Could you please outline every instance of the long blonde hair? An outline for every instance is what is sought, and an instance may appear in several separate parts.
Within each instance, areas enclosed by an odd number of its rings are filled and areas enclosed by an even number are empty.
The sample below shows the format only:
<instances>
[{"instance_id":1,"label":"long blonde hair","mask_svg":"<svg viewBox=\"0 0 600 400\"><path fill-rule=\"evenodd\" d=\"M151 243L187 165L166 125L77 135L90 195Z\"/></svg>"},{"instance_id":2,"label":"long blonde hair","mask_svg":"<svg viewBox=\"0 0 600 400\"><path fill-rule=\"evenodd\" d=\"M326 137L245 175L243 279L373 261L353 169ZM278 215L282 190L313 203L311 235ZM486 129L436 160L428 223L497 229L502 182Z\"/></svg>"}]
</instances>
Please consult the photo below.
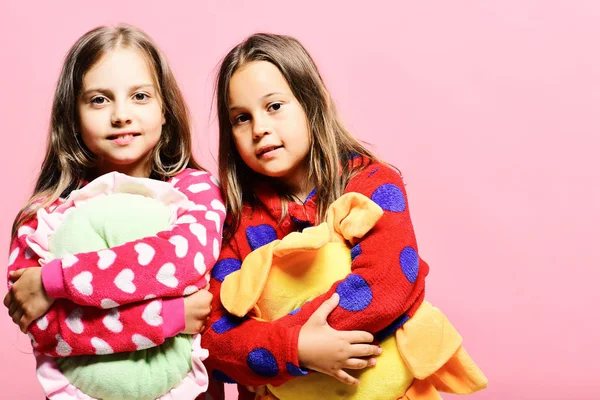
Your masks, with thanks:
<instances>
[{"instance_id":1,"label":"long blonde hair","mask_svg":"<svg viewBox=\"0 0 600 400\"><path fill-rule=\"evenodd\" d=\"M165 180L177 174L187 167L202 169L194 159L191 148L192 144L189 113L181 92L165 57L148 35L136 27L122 24L115 27L104 26L93 29L80 37L67 53L58 81L53 102L46 154L32 195L25 207L18 214L13 224L12 234L14 238L19 227L34 216L38 210L51 204L59 198L66 196L72 191L81 187L84 181L91 178L90 173L95 164L95 157L86 147L77 132L79 124L77 102L81 92L84 75L108 52L117 48L134 48L141 51L151 68L160 97L166 122L162 131L161 136L150 157L151 165L151 178Z\"/></svg>"},{"instance_id":2,"label":"long blonde hair","mask_svg":"<svg viewBox=\"0 0 600 400\"><path fill-rule=\"evenodd\" d=\"M239 227L244 201L251 205L257 204L253 188L258 175L245 164L238 153L233 139L232 126L229 115L229 87L231 78L235 72L245 64L255 61L267 61L277 67L284 77L306 114L311 136L308 160L309 180L316 183L318 193L317 200L317 220L322 220L329 205L342 194L352 175L367 165L372 160L376 160L375 156L348 132L343 125L316 65L307 51L298 40L290 36L262 33L252 35L236 46L226 55L221 63L215 88L219 126L219 178L227 201L228 228L225 232L224 240L230 239ZM360 156L366 162L354 169L350 167L349 158ZM283 208L289 199L285 192L280 192Z\"/></svg>"}]
</instances>

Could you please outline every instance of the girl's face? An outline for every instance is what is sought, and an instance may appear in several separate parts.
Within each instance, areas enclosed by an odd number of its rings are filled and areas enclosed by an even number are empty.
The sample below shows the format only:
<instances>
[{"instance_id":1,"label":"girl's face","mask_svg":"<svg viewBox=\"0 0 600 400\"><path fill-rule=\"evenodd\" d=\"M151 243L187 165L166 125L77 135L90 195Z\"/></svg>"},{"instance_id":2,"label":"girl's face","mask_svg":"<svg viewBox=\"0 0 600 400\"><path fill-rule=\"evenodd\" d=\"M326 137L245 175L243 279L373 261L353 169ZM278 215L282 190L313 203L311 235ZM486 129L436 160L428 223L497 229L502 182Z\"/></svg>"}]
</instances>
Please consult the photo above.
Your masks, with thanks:
<instances>
[{"instance_id":1,"label":"girl's face","mask_svg":"<svg viewBox=\"0 0 600 400\"><path fill-rule=\"evenodd\" d=\"M267 61L254 61L243 66L235 72L231 78L229 89L229 113L235 145L242 159L252 170L263 175L279 179L293 189L295 193L303 190L307 176L307 165L306 160L310 145L310 137L307 117L302 107L293 94L286 80L277 67Z\"/></svg>"},{"instance_id":2,"label":"girl's face","mask_svg":"<svg viewBox=\"0 0 600 400\"><path fill-rule=\"evenodd\" d=\"M113 171L118 171L133 176L148 177L150 173L149 155L159 140L165 120L159 95L152 72L146 60L138 50L127 48L118 48L106 54L84 74L82 90L78 100L79 121L82 140L90 151L98 157L97 173L101 174Z\"/></svg>"}]
</instances>

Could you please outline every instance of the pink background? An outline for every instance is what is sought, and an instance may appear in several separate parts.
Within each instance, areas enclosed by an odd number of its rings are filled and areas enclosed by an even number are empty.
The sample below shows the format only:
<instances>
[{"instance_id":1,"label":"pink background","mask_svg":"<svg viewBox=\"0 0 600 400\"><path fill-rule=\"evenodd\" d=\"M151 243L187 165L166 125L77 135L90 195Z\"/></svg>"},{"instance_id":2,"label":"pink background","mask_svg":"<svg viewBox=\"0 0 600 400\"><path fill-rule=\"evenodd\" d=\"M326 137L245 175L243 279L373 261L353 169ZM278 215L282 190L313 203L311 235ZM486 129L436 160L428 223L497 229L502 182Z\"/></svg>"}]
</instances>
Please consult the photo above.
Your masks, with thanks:
<instances>
[{"instance_id":1,"label":"pink background","mask_svg":"<svg viewBox=\"0 0 600 400\"><path fill-rule=\"evenodd\" d=\"M29 196L44 150L52 94L64 53L80 34L97 25L127 22L140 26L153 36L169 57L193 113L198 158L214 171L216 152L216 123L210 112L214 68L222 56L244 36L260 30L291 34L302 40L317 61L349 128L357 137L370 142L381 157L401 168L407 182L412 213L422 255L432 267L428 282L428 299L443 309L465 338L465 346L489 377L490 387L472 399L597 399L600 388L598 377L598 312L591 308L599 304L598 289L600 258L597 242L600 237L599 131L600 77L600 3L594 0L412 1L367 2L220 0L193 2L162 1L38 2L3 0L0 6L0 67L2 128L0 160L3 211L0 215L0 253L7 255L11 220ZM43 398L36 380L29 343L7 316L0 317L0 378L4 399Z\"/></svg>"}]
</instances>

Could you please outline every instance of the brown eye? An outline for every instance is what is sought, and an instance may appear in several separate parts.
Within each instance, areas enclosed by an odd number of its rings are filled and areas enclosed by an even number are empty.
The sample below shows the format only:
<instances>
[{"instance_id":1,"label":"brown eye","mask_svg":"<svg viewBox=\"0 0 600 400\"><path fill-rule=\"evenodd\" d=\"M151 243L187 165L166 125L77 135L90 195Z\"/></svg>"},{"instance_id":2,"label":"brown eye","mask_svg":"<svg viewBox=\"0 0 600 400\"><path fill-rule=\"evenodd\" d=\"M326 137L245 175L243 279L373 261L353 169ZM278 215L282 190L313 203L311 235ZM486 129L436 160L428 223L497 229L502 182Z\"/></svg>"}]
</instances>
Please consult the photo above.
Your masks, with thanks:
<instances>
[{"instance_id":1,"label":"brown eye","mask_svg":"<svg viewBox=\"0 0 600 400\"><path fill-rule=\"evenodd\" d=\"M283 104L281 103L273 103L269 106L269 110L274 111L279 111L281 108Z\"/></svg>"},{"instance_id":2,"label":"brown eye","mask_svg":"<svg viewBox=\"0 0 600 400\"><path fill-rule=\"evenodd\" d=\"M96 96L91 99L91 103L95 105L102 105L106 103L106 99L104 97L100 96Z\"/></svg>"},{"instance_id":3,"label":"brown eye","mask_svg":"<svg viewBox=\"0 0 600 400\"><path fill-rule=\"evenodd\" d=\"M138 101L144 101L148 99L150 97L147 94L143 93L136 93L134 96L135 100Z\"/></svg>"},{"instance_id":4,"label":"brown eye","mask_svg":"<svg viewBox=\"0 0 600 400\"><path fill-rule=\"evenodd\" d=\"M250 118L248 114L239 114L234 120L234 124L237 124L246 122L250 120Z\"/></svg>"}]
</instances>

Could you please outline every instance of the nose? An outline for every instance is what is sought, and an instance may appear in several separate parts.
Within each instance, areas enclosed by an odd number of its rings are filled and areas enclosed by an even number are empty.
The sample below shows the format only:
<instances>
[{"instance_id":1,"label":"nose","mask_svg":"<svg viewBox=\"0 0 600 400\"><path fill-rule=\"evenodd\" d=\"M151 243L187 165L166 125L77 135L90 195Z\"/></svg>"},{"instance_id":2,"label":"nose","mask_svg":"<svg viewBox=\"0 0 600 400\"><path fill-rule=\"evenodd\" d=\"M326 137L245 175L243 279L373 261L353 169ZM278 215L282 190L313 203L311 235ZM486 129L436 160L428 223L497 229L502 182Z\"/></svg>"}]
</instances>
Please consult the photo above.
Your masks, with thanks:
<instances>
[{"instance_id":1,"label":"nose","mask_svg":"<svg viewBox=\"0 0 600 400\"><path fill-rule=\"evenodd\" d=\"M127 105L122 102L115 102L114 105L113 112L111 116L111 122L113 126L123 126L132 123L131 117L131 113Z\"/></svg>"},{"instance_id":2,"label":"nose","mask_svg":"<svg viewBox=\"0 0 600 400\"><path fill-rule=\"evenodd\" d=\"M272 133L272 127L268 120L268 118L263 116L254 117L252 126L253 132L252 130L253 140L257 140L263 137L262 136Z\"/></svg>"}]
</instances>

